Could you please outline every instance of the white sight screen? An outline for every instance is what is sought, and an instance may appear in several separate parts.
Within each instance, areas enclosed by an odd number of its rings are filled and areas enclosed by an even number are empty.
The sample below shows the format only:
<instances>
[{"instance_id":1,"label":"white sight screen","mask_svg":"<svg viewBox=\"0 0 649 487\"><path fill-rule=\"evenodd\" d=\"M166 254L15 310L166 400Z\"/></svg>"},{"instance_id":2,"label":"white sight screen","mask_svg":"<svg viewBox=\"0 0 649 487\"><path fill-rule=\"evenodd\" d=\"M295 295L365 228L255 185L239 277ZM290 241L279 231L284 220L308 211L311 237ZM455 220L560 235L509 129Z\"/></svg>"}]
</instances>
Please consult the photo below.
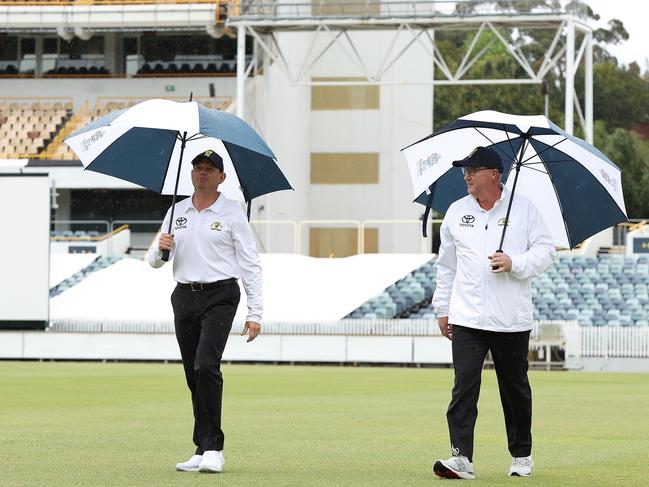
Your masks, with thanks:
<instances>
[{"instance_id":1,"label":"white sight screen","mask_svg":"<svg viewBox=\"0 0 649 487\"><path fill-rule=\"evenodd\" d=\"M17 328L43 328L49 320L49 240L50 218L50 192L49 179L46 174L0 174L0 329Z\"/></svg>"}]
</instances>

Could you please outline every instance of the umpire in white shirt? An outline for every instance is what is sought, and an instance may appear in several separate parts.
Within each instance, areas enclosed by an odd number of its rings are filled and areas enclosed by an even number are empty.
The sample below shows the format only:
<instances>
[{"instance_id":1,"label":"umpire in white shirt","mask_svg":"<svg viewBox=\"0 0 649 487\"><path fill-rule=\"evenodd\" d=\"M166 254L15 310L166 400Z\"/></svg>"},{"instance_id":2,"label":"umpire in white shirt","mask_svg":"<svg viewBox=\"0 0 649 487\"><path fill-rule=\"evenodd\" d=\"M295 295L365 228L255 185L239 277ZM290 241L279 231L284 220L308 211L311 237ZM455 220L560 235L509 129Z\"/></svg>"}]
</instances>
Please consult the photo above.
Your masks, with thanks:
<instances>
[{"instance_id":1,"label":"umpire in white shirt","mask_svg":"<svg viewBox=\"0 0 649 487\"><path fill-rule=\"evenodd\" d=\"M237 279L241 277L247 295L248 313L242 335L248 334L248 342L256 338L260 331L262 308L262 272L254 238L244 212L238 203L227 199L217 189L226 178L222 158L214 151L208 150L193 158L191 176L195 194L175 205L173 228L173 234L161 233L158 244L153 246L148 257L151 266L157 268L163 266L162 252L167 249L173 262L173 272L177 285L171 297L174 315L176 337L180 348L187 384L191 392L194 417L193 440L196 446L195 454L188 460L175 466L180 471L222 472L224 463L223 454L224 434L221 428L221 415L223 382L220 363L240 298L240 292ZM164 219L161 232L169 229L170 209Z\"/></svg>"},{"instance_id":2,"label":"umpire in white shirt","mask_svg":"<svg viewBox=\"0 0 649 487\"><path fill-rule=\"evenodd\" d=\"M447 412L452 458L436 461L432 469L439 477L473 479L473 445L482 367L487 354L491 350L498 382L505 421L509 450L513 460L508 475L529 476L532 469L531 436L532 396L527 374L529 335L533 325L531 291L531 279L545 271L552 263L555 256L555 248L543 219L534 205L522 195L514 194L509 220L505 221L508 204L512 195L501 183L503 164L499 155L493 148L478 147L465 158L452 164L463 168L468 195L452 204L446 213L440 230L441 242L438 260L437 284L433 302L442 334L451 340L455 378L451 401ZM507 227L502 252L497 252L505 222Z\"/></svg>"}]
</instances>

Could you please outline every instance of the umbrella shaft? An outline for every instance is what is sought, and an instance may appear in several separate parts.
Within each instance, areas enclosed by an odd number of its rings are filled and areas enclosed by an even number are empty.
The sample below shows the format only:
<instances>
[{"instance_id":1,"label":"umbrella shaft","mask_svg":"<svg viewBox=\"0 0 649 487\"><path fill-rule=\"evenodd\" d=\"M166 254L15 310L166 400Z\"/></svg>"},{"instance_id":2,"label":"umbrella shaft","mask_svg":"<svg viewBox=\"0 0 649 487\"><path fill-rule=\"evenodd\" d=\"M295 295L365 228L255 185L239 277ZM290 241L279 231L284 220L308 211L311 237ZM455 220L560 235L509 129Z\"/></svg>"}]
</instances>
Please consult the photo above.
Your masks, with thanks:
<instances>
[{"instance_id":1,"label":"umbrella shaft","mask_svg":"<svg viewBox=\"0 0 649 487\"><path fill-rule=\"evenodd\" d=\"M518 159L515 170L516 171L514 181L508 206L502 231L500 243L497 252L503 252L503 246L506 230L508 226L509 218L513 200L519 175L521 165L526 146L528 142L528 138L526 136L521 146L521 147Z\"/></svg>"},{"instance_id":2,"label":"umbrella shaft","mask_svg":"<svg viewBox=\"0 0 649 487\"><path fill-rule=\"evenodd\" d=\"M174 190L171 206L171 210L168 228L168 232L167 233L171 234L172 225L173 223L174 211L177 197L177 193L179 182L183 157L184 150L186 143L187 136L187 132L184 132L181 139L181 147L176 180ZM169 251L164 250L163 252L162 261L168 261L169 257Z\"/></svg>"}]
</instances>

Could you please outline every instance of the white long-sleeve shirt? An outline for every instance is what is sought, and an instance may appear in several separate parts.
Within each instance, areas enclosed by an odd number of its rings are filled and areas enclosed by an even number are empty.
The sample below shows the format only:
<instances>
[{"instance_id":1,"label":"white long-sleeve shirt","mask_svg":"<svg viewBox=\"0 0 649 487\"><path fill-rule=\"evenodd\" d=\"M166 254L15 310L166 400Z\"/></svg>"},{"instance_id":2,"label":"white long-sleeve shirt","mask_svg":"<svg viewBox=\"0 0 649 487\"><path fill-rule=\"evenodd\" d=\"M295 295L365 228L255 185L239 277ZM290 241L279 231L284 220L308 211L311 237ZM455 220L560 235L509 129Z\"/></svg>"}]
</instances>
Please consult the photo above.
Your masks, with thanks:
<instances>
[{"instance_id":1,"label":"white long-sleeve shirt","mask_svg":"<svg viewBox=\"0 0 649 487\"><path fill-rule=\"evenodd\" d=\"M199 212L193 205L191 196L175 205L172 233L174 234L174 247L170 254L170 261L173 260L173 270L175 281L182 283L208 283L231 278L241 278L247 296L248 312L246 320L261 323L263 307L262 294L262 271L255 241L244 211L237 202L229 200L221 193L217 200L209 207ZM153 268L161 267L166 262L161 260L162 255L157 238L148 253L148 261ZM161 232L168 233L171 208L169 209L162 223Z\"/></svg>"},{"instance_id":2,"label":"white long-sleeve shirt","mask_svg":"<svg viewBox=\"0 0 649 487\"><path fill-rule=\"evenodd\" d=\"M437 264L437 284L433 299L433 306L438 316L448 316L450 324L492 331L511 332L531 330L533 323L533 312L531 296L531 278L538 276L552 264L556 251L546 224L535 206L524 196L515 193L502 250L512 259L512 270L508 273L492 273L488 257L498 249L511 191L503 187L501 197L490 211L482 209L474 197L469 195L453 203L446 213L440 230L441 242Z\"/></svg>"}]
</instances>

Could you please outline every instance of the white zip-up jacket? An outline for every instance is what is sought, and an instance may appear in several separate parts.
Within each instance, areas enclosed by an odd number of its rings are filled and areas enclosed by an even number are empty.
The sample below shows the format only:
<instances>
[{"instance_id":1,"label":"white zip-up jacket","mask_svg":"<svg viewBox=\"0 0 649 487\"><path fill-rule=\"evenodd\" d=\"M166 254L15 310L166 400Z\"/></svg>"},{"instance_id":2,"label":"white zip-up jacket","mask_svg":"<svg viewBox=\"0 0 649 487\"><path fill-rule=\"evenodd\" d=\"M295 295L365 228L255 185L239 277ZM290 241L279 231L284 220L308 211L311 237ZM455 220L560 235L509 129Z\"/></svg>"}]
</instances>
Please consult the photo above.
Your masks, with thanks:
<instances>
[{"instance_id":1,"label":"white zip-up jacket","mask_svg":"<svg viewBox=\"0 0 649 487\"><path fill-rule=\"evenodd\" d=\"M512 259L512 270L508 273L492 273L488 256L498 250L511 191L503 187L501 197L490 211L482 209L474 197L469 195L453 203L446 213L440 230L441 242L437 264L437 284L433 299L433 305L438 317L448 316L450 324L491 331L514 332L530 330L533 324L533 312L531 296L531 278L538 276L552 264L556 251L546 224L535 206L524 196L515 193L502 249Z\"/></svg>"}]
</instances>

